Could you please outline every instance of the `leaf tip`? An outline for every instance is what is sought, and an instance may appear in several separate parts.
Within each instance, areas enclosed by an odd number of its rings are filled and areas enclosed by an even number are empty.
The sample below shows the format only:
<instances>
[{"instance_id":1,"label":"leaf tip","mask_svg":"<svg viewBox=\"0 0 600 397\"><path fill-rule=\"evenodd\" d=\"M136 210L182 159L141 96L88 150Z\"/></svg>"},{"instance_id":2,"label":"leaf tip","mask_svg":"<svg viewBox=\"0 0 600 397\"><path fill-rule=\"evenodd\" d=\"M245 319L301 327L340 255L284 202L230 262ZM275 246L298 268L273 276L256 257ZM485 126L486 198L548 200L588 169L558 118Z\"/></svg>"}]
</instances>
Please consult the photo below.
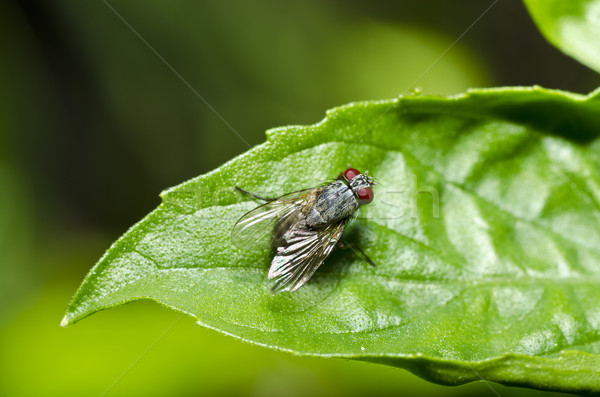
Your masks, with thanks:
<instances>
[{"instance_id":1,"label":"leaf tip","mask_svg":"<svg viewBox=\"0 0 600 397\"><path fill-rule=\"evenodd\" d=\"M62 318L62 319L60 323L60 326L64 328L65 328L69 325L69 321L66 315Z\"/></svg>"}]
</instances>

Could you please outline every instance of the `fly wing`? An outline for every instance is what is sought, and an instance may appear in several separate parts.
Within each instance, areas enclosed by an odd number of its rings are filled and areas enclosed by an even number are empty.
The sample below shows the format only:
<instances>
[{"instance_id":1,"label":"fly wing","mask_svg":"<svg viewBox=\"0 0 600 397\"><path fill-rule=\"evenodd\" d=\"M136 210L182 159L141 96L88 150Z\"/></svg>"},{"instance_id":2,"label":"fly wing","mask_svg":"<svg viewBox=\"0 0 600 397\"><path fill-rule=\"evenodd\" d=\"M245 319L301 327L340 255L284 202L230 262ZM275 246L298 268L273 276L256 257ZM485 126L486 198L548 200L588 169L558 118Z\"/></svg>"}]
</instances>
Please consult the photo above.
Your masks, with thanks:
<instances>
[{"instance_id":1,"label":"fly wing","mask_svg":"<svg viewBox=\"0 0 600 397\"><path fill-rule=\"evenodd\" d=\"M306 283L329 255L339 240L346 226L348 219L327 226L323 228L311 228L306 225L305 219L303 219L286 232L283 237L284 243L279 247L271 265L268 276L273 293L296 290Z\"/></svg>"},{"instance_id":2,"label":"fly wing","mask_svg":"<svg viewBox=\"0 0 600 397\"><path fill-rule=\"evenodd\" d=\"M321 192L320 188L297 191L287 194L266 203L248 212L239 219L232 229L231 236L232 243L239 248L251 250L260 249L269 245L273 247L277 245L275 240L285 233L285 229L290 227L305 217L309 210L316 196Z\"/></svg>"}]
</instances>

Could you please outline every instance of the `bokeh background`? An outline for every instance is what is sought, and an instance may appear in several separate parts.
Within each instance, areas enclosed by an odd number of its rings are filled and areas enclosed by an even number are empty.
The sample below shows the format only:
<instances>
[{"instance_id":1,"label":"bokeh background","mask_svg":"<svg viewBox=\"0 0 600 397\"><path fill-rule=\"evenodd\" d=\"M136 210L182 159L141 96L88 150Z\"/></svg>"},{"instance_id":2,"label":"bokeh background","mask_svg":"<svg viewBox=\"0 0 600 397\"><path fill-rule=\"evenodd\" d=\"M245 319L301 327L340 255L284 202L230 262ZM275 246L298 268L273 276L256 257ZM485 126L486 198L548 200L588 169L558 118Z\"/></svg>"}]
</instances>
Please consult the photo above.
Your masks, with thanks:
<instances>
[{"instance_id":1,"label":"bokeh background","mask_svg":"<svg viewBox=\"0 0 600 397\"><path fill-rule=\"evenodd\" d=\"M442 0L405 1L311 0L290 3L274 0L241 1L44 0L16 2L0 1L0 352L0 396L178 395L303 396L420 395L538 396L546 393L481 383L449 388L431 384L405 371L377 365L339 360L300 358L256 347L196 326L193 320L149 302L137 302L95 315L68 329L58 327L64 309L86 272L119 235L159 204L159 191L214 168L249 148L236 131L252 146L263 142L265 129L282 125L315 123L323 117L326 109L352 101L392 98L419 86L425 94L456 94L472 87L533 84L585 93L600 85L600 77L544 42L519 0L499 0L461 37L494 1L473 0L457 2Z\"/></svg>"}]
</instances>

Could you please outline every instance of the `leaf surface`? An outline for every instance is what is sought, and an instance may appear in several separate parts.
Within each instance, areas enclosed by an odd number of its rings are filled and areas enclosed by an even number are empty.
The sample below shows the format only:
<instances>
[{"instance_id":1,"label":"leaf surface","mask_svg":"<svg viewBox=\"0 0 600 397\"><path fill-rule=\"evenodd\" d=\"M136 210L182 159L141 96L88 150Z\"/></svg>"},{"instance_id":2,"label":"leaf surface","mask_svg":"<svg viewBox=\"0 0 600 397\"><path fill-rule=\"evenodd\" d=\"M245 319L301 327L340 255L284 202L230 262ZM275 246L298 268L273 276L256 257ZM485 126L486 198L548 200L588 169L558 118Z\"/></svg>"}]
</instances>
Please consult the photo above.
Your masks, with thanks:
<instances>
[{"instance_id":1,"label":"leaf surface","mask_svg":"<svg viewBox=\"0 0 600 397\"><path fill-rule=\"evenodd\" d=\"M563 52L600 73L600 0L523 0L534 21L547 40Z\"/></svg>"},{"instance_id":2,"label":"leaf surface","mask_svg":"<svg viewBox=\"0 0 600 397\"><path fill-rule=\"evenodd\" d=\"M543 389L570 391L600 391L600 108L598 95L582 96L533 87L475 90L452 98L411 96L388 101L354 103L331 110L323 121L311 126L294 126L269 130L266 142L213 171L163 192L163 203L115 242L84 280L68 308L62 324L69 325L97 311L139 299L150 299L197 318L199 324L259 345L303 355L352 358L402 367L436 383L457 384L483 379ZM234 192L233 185L270 197L309 187L334 178L349 165L369 172L379 180L373 204L363 207L342 238L359 244L377 265L373 268L349 251L335 251L307 284L294 293L270 294L265 281L272 254L266 246L256 251L239 250L230 244L230 230L239 217L258 204Z\"/></svg>"}]
</instances>

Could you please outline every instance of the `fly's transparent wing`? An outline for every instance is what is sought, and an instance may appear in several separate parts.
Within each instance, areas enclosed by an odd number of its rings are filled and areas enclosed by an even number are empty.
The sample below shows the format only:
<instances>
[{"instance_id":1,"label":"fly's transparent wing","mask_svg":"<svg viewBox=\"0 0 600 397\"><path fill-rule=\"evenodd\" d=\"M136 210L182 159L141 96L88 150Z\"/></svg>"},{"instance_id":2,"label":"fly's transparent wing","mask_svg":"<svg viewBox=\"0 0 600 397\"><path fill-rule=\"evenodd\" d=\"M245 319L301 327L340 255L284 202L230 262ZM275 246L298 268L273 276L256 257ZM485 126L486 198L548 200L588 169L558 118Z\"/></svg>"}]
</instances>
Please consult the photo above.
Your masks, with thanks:
<instances>
[{"instance_id":1,"label":"fly's transparent wing","mask_svg":"<svg viewBox=\"0 0 600 397\"><path fill-rule=\"evenodd\" d=\"M277 293L285 291L295 291L307 282L332 251L339 240L346 226L348 219L327 226L323 228L309 228L303 219L287 231L283 237L284 243L279 247L271 265L268 276L272 292Z\"/></svg>"},{"instance_id":2,"label":"fly's transparent wing","mask_svg":"<svg viewBox=\"0 0 600 397\"><path fill-rule=\"evenodd\" d=\"M234 226L231 233L231 240L234 245L239 248L251 250L261 249L270 245L272 247L277 245L275 241L277 238L285 233L285 229L291 227L296 223L305 217L316 196L320 193L321 189L315 188L289 193L266 203L248 212L240 218Z\"/></svg>"}]
</instances>

